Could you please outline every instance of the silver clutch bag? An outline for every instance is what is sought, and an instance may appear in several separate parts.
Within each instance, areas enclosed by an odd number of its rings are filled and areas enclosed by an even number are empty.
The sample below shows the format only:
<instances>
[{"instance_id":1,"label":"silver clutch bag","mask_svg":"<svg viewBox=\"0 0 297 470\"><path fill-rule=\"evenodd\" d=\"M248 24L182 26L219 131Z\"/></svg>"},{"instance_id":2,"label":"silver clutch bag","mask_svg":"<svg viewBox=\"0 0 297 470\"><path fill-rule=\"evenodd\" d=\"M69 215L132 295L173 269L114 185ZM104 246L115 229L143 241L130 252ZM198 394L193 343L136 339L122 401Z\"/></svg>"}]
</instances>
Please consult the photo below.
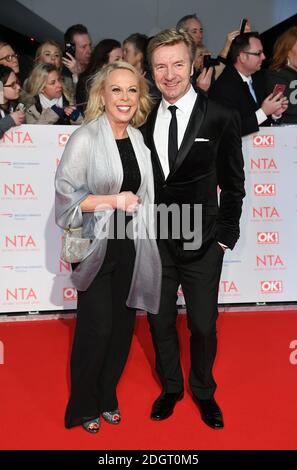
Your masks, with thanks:
<instances>
[{"instance_id":1,"label":"silver clutch bag","mask_svg":"<svg viewBox=\"0 0 297 470\"><path fill-rule=\"evenodd\" d=\"M63 261L71 263L76 263L81 262L88 250L92 240L82 237L82 227L76 228L71 228L71 225L74 219L76 213L78 209L78 206L74 212L69 225L64 231L64 235L60 257Z\"/></svg>"}]
</instances>

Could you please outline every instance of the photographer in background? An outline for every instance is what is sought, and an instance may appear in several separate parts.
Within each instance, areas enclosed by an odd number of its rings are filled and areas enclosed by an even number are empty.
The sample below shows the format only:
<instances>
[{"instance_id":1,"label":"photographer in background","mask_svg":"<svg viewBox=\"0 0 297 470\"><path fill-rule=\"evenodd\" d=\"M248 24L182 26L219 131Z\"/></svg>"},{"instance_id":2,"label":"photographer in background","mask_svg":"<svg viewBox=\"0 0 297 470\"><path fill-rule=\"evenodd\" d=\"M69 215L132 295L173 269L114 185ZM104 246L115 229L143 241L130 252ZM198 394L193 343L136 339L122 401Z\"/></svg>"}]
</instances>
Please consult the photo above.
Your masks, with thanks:
<instances>
[{"instance_id":1,"label":"photographer in background","mask_svg":"<svg viewBox=\"0 0 297 470\"><path fill-rule=\"evenodd\" d=\"M85 71L89 63L92 51L92 46L90 37L87 28L81 24L77 24L69 27L64 35L65 47L65 53L62 62L64 66L62 70L62 77L67 76L72 78L74 91L80 74Z\"/></svg>"},{"instance_id":2,"label":"photographer in background","mask_svg":"<svg viewBox=\"0 0 297 470\"><path fill-rule=\"evenodd\" d=\"M255 32L241 34L235 37L230 48L230 55L231 64L228 64L220 76L214 83L210 91L210 98L230 108L235 109L239 112L241 119L242 136L250 134L259 130L259 126L269 126L271 123L271 119L279 119L288 107L288 100L280 93L273 95L272 93L267 96L265 78L261 70L262 63L265 57L259 34Z\"/></svg>"},{"instance_id":3,"label":"photographer in background","mask_svg":"<svg viewBox=\"0 0 297 470\"><path fill-rule=\"evenodd\" d=\"M4 133L12 127L20 125L24 123L25 119L25 114L20 108L20 104L18 105L17 101L20 95L21 86L20 85L14 71L10 68L4 65L0 65L0 134L0 138L2 138Z\"/></svg>"}]
</instances>

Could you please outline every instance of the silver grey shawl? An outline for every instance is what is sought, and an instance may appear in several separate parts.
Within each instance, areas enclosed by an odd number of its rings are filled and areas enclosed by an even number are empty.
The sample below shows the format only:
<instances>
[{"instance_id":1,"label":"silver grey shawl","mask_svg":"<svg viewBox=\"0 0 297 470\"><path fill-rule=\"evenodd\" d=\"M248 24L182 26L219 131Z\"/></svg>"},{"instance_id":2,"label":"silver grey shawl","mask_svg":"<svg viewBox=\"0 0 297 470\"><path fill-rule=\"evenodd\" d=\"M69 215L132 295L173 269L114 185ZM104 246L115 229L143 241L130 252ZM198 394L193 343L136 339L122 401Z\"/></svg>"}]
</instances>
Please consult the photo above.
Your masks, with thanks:
<instances>
[{"instance_id":1,"label":"silver grey shawl","mask_svg":"<svg viewBox=\"0 0 297 470\"><path fill-rule=\"evenodd\" d=\"M105 114L96 120L80 127L69 138L56 173L55 185L56 191L55 209L56 217L56 223L64 229L68 226L74 211L89 194L98 195L119 194L122 185L123 177L122 164L117 145L107 118ZM149 149L145 145L140 131L128 125L128 134L135 152L141 175L141 184L137 193L141 200L140 208L133 216L133 227L136 255L133 274L130 289L126 303L129 307L143 310L153 313L157 313L159 308L161 283L161 263L156 241L153 235L154 227L152 211L154 200L153 176ZM106 252L110 218L114 210L110 209L101 210L93 213L82 213L79 206L72 227L78 227L83 226L83 235L94 240L89 250L77 269L72 274L72 279L75 286L78 290L86 290L89 286L102 266Z\"/></svg>"}]
</instances>

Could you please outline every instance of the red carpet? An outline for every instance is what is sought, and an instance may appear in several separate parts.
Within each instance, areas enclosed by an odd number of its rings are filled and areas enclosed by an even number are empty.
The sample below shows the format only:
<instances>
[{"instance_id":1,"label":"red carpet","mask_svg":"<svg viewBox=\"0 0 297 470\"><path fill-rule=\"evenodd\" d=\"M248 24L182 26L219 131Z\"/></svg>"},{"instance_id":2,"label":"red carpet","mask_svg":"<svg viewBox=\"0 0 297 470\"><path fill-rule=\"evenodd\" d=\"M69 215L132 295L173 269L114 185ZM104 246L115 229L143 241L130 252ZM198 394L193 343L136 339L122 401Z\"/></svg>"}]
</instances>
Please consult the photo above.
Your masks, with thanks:
<instances>
[{"instance_id":1,"label":"red carpet","mask_svg":"<svg viewBox=\"0 0 297 470\"><path fill-rule=\"evenodd\" d=\"M70 320L0 323L0 337L5 349L4 365L0 365L1 389L0 412L0 449L169 449L297 449L296 421L297 413L297 366L290 363L290 343L297 338L297 312L284 312L230 313L221 314L218 324L219 348L215 369L215 374L218 385L216 397L224 412L225 429L218 431L210 430L202 421L188 391L172 417L162 422L152 422L149 418L151 404L159 393L160 388L152 373L153 353L151 341L145 316L138 317L135 335L128 363L119 387L119 398L123 419L122 424L116 427L103 422L99 435L90 435L80 428L66 430L63 426L63 417L68 394L69 376L68 362L74 321ZM183 365L187 376L189 367L188 336L185 316L181 315L179 319Z\"/></svg>"}]
</instances>

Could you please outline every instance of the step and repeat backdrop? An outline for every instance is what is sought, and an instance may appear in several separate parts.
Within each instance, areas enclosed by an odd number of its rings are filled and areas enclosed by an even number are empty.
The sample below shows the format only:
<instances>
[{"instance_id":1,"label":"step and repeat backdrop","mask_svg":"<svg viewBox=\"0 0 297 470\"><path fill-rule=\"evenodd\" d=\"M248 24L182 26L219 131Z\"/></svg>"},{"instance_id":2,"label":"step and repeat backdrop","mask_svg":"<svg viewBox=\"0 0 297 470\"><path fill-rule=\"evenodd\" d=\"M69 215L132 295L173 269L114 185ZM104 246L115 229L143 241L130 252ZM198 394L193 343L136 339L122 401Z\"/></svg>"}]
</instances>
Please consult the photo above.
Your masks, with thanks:
<instances>
[{"instance_id":1,"label":"step and repeat backdrop","mask_svg":"<svg viewBox=\"0 0 297 470\"><path fill-rule=\"evenodd\" d=\"M75 309L77 295L70 279L71 266L58 258L61 248L62 232L54 223L54 175L68 138L76 128L71 126L52 126L26 125L9 130L0 141L0 313ZM241 222L241 238L234 250L226 252L220 285L219 302L224 304L297 301L297 126L262 128L260 132L243 139L246 179L246 194ZM184 303L181 289L178 304Z\"/></svg>"}]
</instances>

